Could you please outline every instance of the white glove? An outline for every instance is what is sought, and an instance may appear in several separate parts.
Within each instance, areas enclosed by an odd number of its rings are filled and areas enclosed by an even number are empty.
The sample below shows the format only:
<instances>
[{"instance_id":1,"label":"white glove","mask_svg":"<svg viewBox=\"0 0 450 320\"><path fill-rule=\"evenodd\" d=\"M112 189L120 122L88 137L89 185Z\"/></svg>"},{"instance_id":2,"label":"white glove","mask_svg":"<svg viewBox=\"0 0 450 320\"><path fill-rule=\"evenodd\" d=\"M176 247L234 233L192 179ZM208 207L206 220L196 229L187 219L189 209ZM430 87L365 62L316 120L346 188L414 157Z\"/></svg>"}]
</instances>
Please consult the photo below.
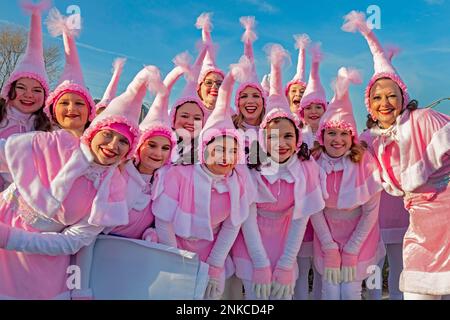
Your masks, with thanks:
<instances>
[{"instance_id":1,"label":"white glove","mask_svg":"<svg viewBox=\"0 0 450 320\"><path fill-rule=\"evenodd\" d=\"M341 281L344 282L351 282L355 281L356 277L356 267L342 267L341 272Z\"/></svg>"},{"instance_id":2,"label":"white glove","mask_svg":"<svg viewBox=\"0 0 450 320\"><path fill-rule=\"evenodd\" d=\"M292 284L288 285L283 285L278 282L274 281L272 284L272 289L271 296L278 300L283 299L288 299L292 297L294 293L294 287Z\"/></svg>"},{"instance_id":3,"label":"white glove","mask_svg":"<svg viewBox=\"0 0 450 320\"><path fill-rule=\"evenodd\" d=\"M332 284L337 285L341 282L341 270L338 268L325 268L324 270L324 274L323 276L325 280Z\"/></svg>"},{"instance_id":4,"label":"white glove","mask_svg":"<svg viewBox=\"0 0 450 320\"><path fill-rule=\"evenodd\" d=\"M205 299L211 300L215 300L220 298L219 281L215 279L209 279L209 280L205 293Z\"/></svg>"},{"instance_id":5,"label":"white glove","mask_svg":"<svg viewBox=\"0 0 450 320\"><path fill-rule=\"evenodd\" d=\"M268 300L270 296L271 292L271 284L261 284L253 283L253 290L255 293L257 299L259 299Z\"/></svg>"}]
</instances>

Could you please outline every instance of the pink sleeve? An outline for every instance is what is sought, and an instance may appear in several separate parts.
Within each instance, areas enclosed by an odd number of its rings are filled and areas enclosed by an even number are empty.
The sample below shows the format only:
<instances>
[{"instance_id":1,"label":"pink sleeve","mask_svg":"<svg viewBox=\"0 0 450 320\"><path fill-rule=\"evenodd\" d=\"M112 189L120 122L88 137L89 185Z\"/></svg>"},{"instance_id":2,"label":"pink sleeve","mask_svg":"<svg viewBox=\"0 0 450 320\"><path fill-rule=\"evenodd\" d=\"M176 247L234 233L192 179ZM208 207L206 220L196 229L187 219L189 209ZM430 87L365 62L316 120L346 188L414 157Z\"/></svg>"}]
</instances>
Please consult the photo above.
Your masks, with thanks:
<instances>
[{"instance_id":1,"label":"pink sleeve","mask_svg":"<svg viewBox=\"0 0 450 320\"><path fill-rule=\"evenodd\" d=\"M7 245L11 228L1 222L0 223L0 248L5 248Z\"/></svg>"},{"instance_id":2,"label":"pink sleeve","mask_svg":"<svg viewBox=\"0 0 450 320\"><path fill-rule=\"evenodd\" d=\"M354 255L358 255L363 244L372 230L374 226L378 223L379 207L380 204L381 192L378 192L366 203L362 205L362 214L359 222L354 230L352 235L345 245L343 249L343 253Z\"/></svg>"},{"instance_id":3,"label":"pink sleeve","mask_svg":"<svg viewBox=\"0 0 450 320\"><path fill-rule=\"evenodd\" d=\"M338 245L333 239L329 228L327 223L323 212L318 213L311 216L311 221L315 234L319 239L321 246L322 250L339 249Z\"/></svg>"},{"instance_id":4,"label":"pink sleeve","mask_svg":"<svg viewBox=\"0 0 450 320\"><path fill-rule=\"evenodd\" d=\"M257 220L256 204L252 204L250 208L250 213L248 218L242 226L243 235L248 252L252 260L255 269L261 269L266 267L270 267L270 261L265 250L258 227Z\"/></svg>"}]
</instances>

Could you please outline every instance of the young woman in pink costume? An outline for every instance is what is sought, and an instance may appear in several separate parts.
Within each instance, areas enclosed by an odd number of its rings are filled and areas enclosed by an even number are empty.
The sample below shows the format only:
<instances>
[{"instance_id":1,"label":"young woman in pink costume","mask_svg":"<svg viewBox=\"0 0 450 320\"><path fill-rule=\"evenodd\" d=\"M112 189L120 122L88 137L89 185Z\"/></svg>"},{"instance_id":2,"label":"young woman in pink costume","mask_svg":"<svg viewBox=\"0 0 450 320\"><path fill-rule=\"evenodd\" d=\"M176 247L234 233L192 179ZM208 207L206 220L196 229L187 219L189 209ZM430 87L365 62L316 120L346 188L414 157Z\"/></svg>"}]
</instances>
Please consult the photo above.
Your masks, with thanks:
<instances>
[{"instance_id":1,"label":"young woman in pink costume","mask_svg":"<svg viewBox=\"0 0 450 320\"><path fill-rule=\"evenodd\" d=\"M95 110L95 104L85 84L79 57L76 45L75 38L81 30L72 28L70 19L61 15L58 10L52 9L47 20L48 29L50 34L55 37L62 35L65 49L65 66L62 74L59 79L58 85L49 96L46 101L46 105L44 111L54 124L55 129L63 129L68 131L78 138L80 138L96 115Z\"/></svg>"},{"instance_id":2,"label":"young woman in pink costume","mask_svg":"<svg viewBox=\"0 0 450 320\"><path fill-rule=\"evenodd\" d=\"M335 85L335 95L320 123L318 134L318 140L320 144L318 162L322 169L324 188L327 192L325 210L311 218L315 234L314 243L314 262L317 270L322 276L322 298L326 300L361 300L362 281L370 275L368 268L373 265L377 265L385 253L384 246L380 237L378 219L380 196L382 188L380 176L376 161L358 142L356 122L354 118L348 90L350 83L360 83L360 76L356 71L340 68Z\"/></svg>"},{"instance_id":3,"label":"young woman in pink costume","mask_svg":"<svg viewBox=\"0 0 450 320\"><path fill-rule=\"evenodd\" d=\"M110 234L130 238L139 239L157 242L156 231L152 228L154 217L152 210L152 203L163 191L164 176L170 166L171 154L172 150L176 145L175 133L173 132L168 113L169 97L173 87L180 77L189 70L189 57L185 54L179 54L174 61L177 66L165 77L164 84L167 90L157 95L148 113L140 125L141 134L134 159L125 164L123 174L128 186L127 196L129 210L129 224L125 226L120 226L108 232Z\"/></svg>"},{"instance_id":4,"label":"young woman in pink costume","mask_svg":"<svg viewBox=\"0 0 450 320\"><path fill-rule=\"evenodd\" d=\"M319 72L319 68L322 56L319 46L316 45L311 48L312 56L312 65L308 83L301 100L296 108L297 112L296 114L302 121L300 125L303 139L309 150L314 149L315 135L318 129L320 119L326 109L327 102L324 89L321 83ZM315 270L313 260L313 242L314 234L311 222L309 221L298 257L299 275L295 288L294 300L307 300L309 297L309 275L311 268L314 272L313 287L313 299L317 300L321 299L321 282L320 274ZM295 37L297 42L296 47L301 48L299 52L304 52L306 47L310 42L309 37L305 34ZM305 54L301 53L299 59L305 59ZM304 62L299 61L299 65L303 65L304 71ZM305 76L296 76L301 80Z\"/></svg>"},{"instance_id":5,"label":"young woman in pink costume","mask_svg":"<svg viewBox=\"0 0 450 320\"><path fill-rule=\"evenodd\" d=\"M0 139L6 139L14 134L29 132L34 130L43 131L51 131L51 124L43 110L45 104L45 100L49 93L48 77L45 69L41 21L41 15L44 10L48 9L50 5L49 1L42 1L36 5L29 2L22 2L22 6L31 16L30 31L29 31L27 47L25 52L2 88L0 100ZM11 176L7 173L3 173L0 178L0 190L4 190L11 182Z\"/></svg>"},{"instance_id":6,"label":"young woman in pink costume","mask_svg":"<svg viewBox=\"0 0 450 320\"><path fill-rule=\"evenodd\" d=\"M198 78L197 93L206 108L205 118L207 119L216 105L218 98L218 93L225 76L225 73L217 67L214 47L210 45L208 52L204 58L202 67ZM197 18L196 27L202 30L203 43L212 43L211 32L213 26L211 20L211 13L203 13Z\"/></svg>"},{"instance_id":7,"label":"young woman in pink costume","mask_svg":"<svg viewBox=\"0 0 450 320\"><path fill-rule=\"evenodd\" d=\"M400 279L400 290L404 292L404 299L438 299L450 294L450 246L448 240L450 236L448 225L450 221L450 189L449 185L450 163L449 151L450 147L450 117L430 109L417 109L417 101L410 100L407 87L393 66L387 53L382 47L372 30L367 27L364 14L353 11L347 15L343 30L352 32L359 31L367 41L373 56L375 73L367 87L365 98L370 117L370 134L373 138L372 147L381 166L384 189L392 195L403 197L405 207L410 213L410 223L403 242L403 269Z\"/></svg>"},{"instance_id":8,"label":"young woman in pink costume","mask_svg":"<svg viewBox=\"0 0 450 320\"><path fill-rule=\"evenodd\" d=\"M291 113L288 102L283 92L281 70L283 62L288 53L279 45L274 45L269 49L271 62L270 95L267 102L268 111L260 127L259 140L262 148L269 156L260 168L260 172L253 170L253 177L262 196L258 196L258 203L251 206L251 211L233 248L233 257L236 269L236 275L243 280L247 299L292 299L296 280L298 275L297 257L310 215L314 214L323 209L324 205L319 177L319 168L314 160L306 160L310 154L297 153L302 142L301 134L298 129L299 119Z\"/></svg>"},{"instance_id":9,"label":"young woman in pink costume","mask_svg":"<svg viewBox=\"0 0 450 320\"><path fill-rule=\"evenodd\" d=\"M226 275L233 274L233 264L228 255L243 222L247 218L249 209L253 196L247 187L250 180L248 170L245 165L242 139L234 127L231 118L230 104L233 86L236 77L241 77L249 71L249 64L242 63L232 67L232 71L225 77L224 82L219 91L219 97L216 107L204 127L200 135L199 158L201 163L189 166L174 166L166 173L163 193L153 202L153 211L156 218L156 228L159 241L164 244L197 253L200 259L209 265L209 282L205 295L205 299L217 299L222 296Z\"/></svg>"},{"instance_id":10,"label":"young woman in pink costume","mask_svg":"<svg viewBox=\"0 0 450 320\"><path fill-rule=\"evenodd\" d=\"M159 75L159 71L154 67L147 67L138 74L125 93L113 101L107 110L95 119L80 139L65 130L59 130L52 133L31 133L12 137L0 143L0 170L10 170L13 176L14 182L2 195L0 206L0 275L0 294L1 298L26 299L49 299L68 298L69 294L66 282L70 256L76 253L84 246L89 245L104 228L125 225L129 222L125 183L118 169L119 162L132 156L139 139L138 119L140 112L140 105L127 105L129 95L135 95L142 87L146 88L151 79Z\"/></svg>"}]
</instances>

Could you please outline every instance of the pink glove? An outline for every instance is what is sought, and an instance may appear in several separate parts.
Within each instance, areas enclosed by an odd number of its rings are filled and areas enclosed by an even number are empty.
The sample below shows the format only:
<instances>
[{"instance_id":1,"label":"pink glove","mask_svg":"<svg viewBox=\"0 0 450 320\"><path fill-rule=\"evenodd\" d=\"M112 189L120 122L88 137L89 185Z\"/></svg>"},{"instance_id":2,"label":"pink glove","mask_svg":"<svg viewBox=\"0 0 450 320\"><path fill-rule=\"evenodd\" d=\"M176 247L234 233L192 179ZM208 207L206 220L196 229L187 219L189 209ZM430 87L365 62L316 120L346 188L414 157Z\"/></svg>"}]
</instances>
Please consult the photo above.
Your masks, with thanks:
<instances>
[{"instance_id":1,"label":"pink glove","mask_svg":"<svg viewBox=\"0 0 450 320\"><path fill-rule=\"evenodd\" d=\"M342 267L356 267L357 265L358 259L357 255L350 254L345 252L343 252L342 255Z\"/></svg>"},{"instance_id":2,"label":"pink glove","mask_svg":"<svg viewBox=\"0 0 450 320\"><path fill-rule=\"evenodd\" d=\"M341 255L338 249L328 249L324 250L324 268L329 268L329 269L333 268L339 269L341 266Z\"/></svg>"},{"instance_id":3,"label":"pink glove","mask_svg":"<svg viewBox=\"0 0 450 320\"><path fill-rule=\"evenodd\" d=\"M149 242L158 243L158 238L156 230L153 228L148 228L144 233L142 239Z\"/></svg>"},{"instance_id":4,"label":"pink glove","mask_svg":"<svg viewBox=\"0 0 450 320\"><path fill-rule=\"evenodd\" d=\"M276 267L273 274L272 280L286 286L294 283L294 269L287 270Z\"/></svg>"},{"instance_id":5,"label":"pink glove","mask_svg":"<svg viewBox=\"0 0 450 320\"><path fill-rule=\"evenodd\" d=\"M10 232L11 231L11 227L1 222L0 223L0 248L4 249L7 246Z\"/></svg>"},{"instance_id":6,"label":"pink glove","mask_svg":"<svg viewBox=\"0 0 450 320\"><path fill-rule=\"evenodd\" d=\"M252 282L258 284L271 284L272 279L272 272L270 267L267 267L263 268L255 268L253 271L253 273Z\"/></svg>"},{"instance_id":7,"label":"pink glove","mask_svg":"<svg viewBox=\"0 0 450 320\"><path fill-rule=\"evenodd\" d=\"M214 267L216 266L210 265L209 264L209 269L208 274L210 279L213 279L219 281L220 279L221 274L224 272L224 268Z\"/></svg>"}]
</instances>

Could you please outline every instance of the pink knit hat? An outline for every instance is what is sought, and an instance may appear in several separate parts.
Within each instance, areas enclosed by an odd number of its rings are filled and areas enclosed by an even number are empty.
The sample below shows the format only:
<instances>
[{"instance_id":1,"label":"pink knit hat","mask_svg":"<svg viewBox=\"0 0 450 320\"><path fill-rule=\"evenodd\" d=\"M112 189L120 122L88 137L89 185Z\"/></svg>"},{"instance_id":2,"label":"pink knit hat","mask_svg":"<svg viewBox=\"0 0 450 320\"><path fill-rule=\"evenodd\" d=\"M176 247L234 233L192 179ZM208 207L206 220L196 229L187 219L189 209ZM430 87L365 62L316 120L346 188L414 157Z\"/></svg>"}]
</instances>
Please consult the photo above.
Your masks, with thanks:
<instances>
[{"instance_id":1,"label":"pink knit hat","mask_svg":"<svg viewBox=\"0 0 450 320\"><path fill-rule=\"evenodd\" d=\"M374 70L375 72L368 85L365 92L365 101L367 109L370 114L370 91L374 83L381 78L388 78L396 82L402 91L403 99L403 108L406 108L410 100L407 86L400 77L391 62L392 54L384 50L382 47L373 31L367 26L365 14L361 12L353 11L344 17L345 21L342 29L347 32L354 32L359 31L365 38L373 55L374 65Z\"/></svg>"},{"instance_id":2,"label":"pink knit hat","mask_svg":"<svg viewBox=\"0 0 450 320\"><path fill-rule=\"evenodd\" d=\"M239 63L231 66L231 71L226 76L219 90L217 102L216 106L206 123L199 136L199 141L200 141L198 150L200 163L204 163L204 152L208 143L215 137L222 136L229 136L235 138L238 142L238 164L245 164L245 154L244 150L245 144L244 138L235 127L232 120L232 116L231 103L234 84L236 80L242 80L247 77L253 66L247 57L242 57Z\"/></svg>"},{"instance_id":3,"label":"pink knit hat","mask_svg":"<svg viewBox=\"0 0 450 320\"><path fill-rule=\"evenodd\" d=\"M43 11L48 9L51 4L51 0L44 0L37 4L33 4L29 2L22 2L22 8L31 14L31 21L28 39L27 48L20 61L17 65L7 81L4 85L1 92L1 95L7 102L9 99L8 95L12 84L16 81L22 78L30 78L39 82L42 85L46 98L49 94L49 82L45 67L44 56L42 33L42 29L41 25L42 21L41 15Z\"/></svg>"},{"instance_id":4,"label":"pink knit hat","mask_svg":"<svg viewBox=\"0 0 450 320\"><path fill-rule=\"evenodd\" d=\"M244 82L240 84L236 92L235 97L235 106L238 115L239 113L239 98L242 91L249 87L255 88L260 92L263 99L263 105L265 105L266 97L265 91L260 84L258 78L255 64L253 46L253 42L257 39L257 35L254 31L255 21L255 17L241 17L240 21L242 25L245 29L245 31L242 37L242 41L244 42L244 54L248 59L252 66L250 73L245 77Z\"/></svg>"},{"instance_id":5,"label":"pink knit hat","mask_svg":"<svg viewBox=\"0 0 450 320\"><path fill-rule=\"evenodd\" d=\"M300 35L294 35L295 42L295 46L299 51L297 66L297 70L295 75L293 79L287 84L285 91L286 96L288 97L290 88L293 84L299 84L306 88L307 84L305 78L306 54L306 49L311 41L307 34L302 34Z\"/></svg>"},{"instance_id":6,"label":"pink knit hat","mask_svg":"<svg viewBox=\"0 0 450 320\"><path fill-rule=\"evenodd\" d=\"M358 134L356 122L353 113L352 104L350 99L349 90L350 83L359 84L362 82L359 72L355 70L342 67L339 69L337 78L334 84L334 89L335 93L334 97L329 105L327 110L322 117L319 124L319 129L317 132L317 137L320 144L323 145L323 130L331 128L337 128L351 132L351 134L355 142L358 140Z\"/></svg>"},{"instance_id":7,"label":"pink knit hat","mask_svg":"<svg viewBox=\"0 0 450 320\"><path fill-rule=\"evenodd\" d=\"M260 126L261 130L259 132L259 140L261 147L264 151L267 151L265 138L264 134L267 127L268 123L277 118L285 118L291 120L298 129L300 121L297 115L292 114L287 98L283 91L282 76L282 67L285 59L289 59L289 53L280 45L274 44L266 48L271 63L270 84L270 93L267 104L267 112ZM299 136L298 147L302 144L302 137ZM298 135L301 135L300 131Z\"/></svg>"},{"instance_id":8,"label":"pink knit hat","mask_svg":"<svg viewBox=\"0 0 450 320\"><path fill-rule=\"evenodd\" d=\"M171 149L177 144L177 141L169 118L168 107L170 94L175 84L183 74L189 72L189 64L190 58L187 53L182 53L173 60L176 66L166 77L164 81L164 86L166 87L166 91L157 95L149 111L144 119L139 126L141 133L135 156L136 163L140 163L139 150L142 144L148 139L154 136L162 136L168 138L171 143Z\"/></svg>"},{"instance_id":9,"label":"pink knit hat","mask_svg":"<svg viewBox=\"0 0 450 320\"><path fill-rule=\"evenodd\" d=\"M118 86L119 81L121 76L126 59L124 58L118 58L114 61L113 66L113 74L109 84L104 94L102 99L96 106L96 111L97 111L101 108L106 108L112 100L116 97Z\"/></svg>"},{"instance_id":10,"label":"pink knit hat","mask_svg":"<svg viewBox=\"0 0 450 320\"><path fill-rule=\"evenodd\" d=\"M204 124L207 118L210 113L203 103L200 99L197 92L197 81L200 71L202 67L202 63L208 51L209 43L204 43L201 47L199 54L194 64L190 67L186 73L186 84L182 92L181 96L177 100L172 107L170 111L170 122L173 128L175 125L175 118L177 110L179 107L188 102L192 102L197 104L200 108L204 116L203 123Z\"/></svg>"},{"instance_id":11,"label":"pink knit hat","mask_svg":"<svg viewBox=\"0 0 450 320\"><path fill-rule=\"evenodd\" d=\"M106 110L96 117L81 138L82 143L89 145L93 138L98 132L106 127L111 127L112 124L121 124L126 126L132 138L130 142L130 150L127 155L128 160L134 155L138 142L140 134L138 124L143 102L148 90L157 93L165 94L166 89L160 78L160 73L158 68L153 66L147 66L138 73L123 94L113 99ZM123 133L123 129L119 133Z\"/></svg>"},{"instance_id":12,"label":"pink knit hat","mask_svg":"<svg viewBox=\"0 0 450 320\"><path fill-rule=\"evenodd\" d=\"M197 92L199 87L209 73L214 72L219 74L225 77L225 73L217 67L214 46L211 45L203 61L203 65L198 78L198 85ZM198 29L202 29L202 38L204 43L208 43L212 44L211 32L213 26L211 20L211 13L202 13L198 18L195 25Z\"/></svg>"},{"instance_id":13,"label":"pink knit hat","mask_svg":"<svg viewBox=\"0 0 450 320\"><path fill-rule=\"evenodd\" d=\"M298 110L298 116L303 119L304 115L304 109L312 104L319 104L323 106L326 111L327 106L327 102L326 95L325 91L321 83L319 71L320 63L322 61L323 57L320 47L320 42L311 47L312 61L311 71L309 77L308 84L305 91Z\"/></svg>"},{"instance_id":14,"label":"pink knit hat","mask_svg":"<svg viewBox=\"0 0 450 320\"><path fill-rule=\"evenodd\" d=\"M46 22L50 34L54 37L61 35L63 35L63 39L65 51L65 55L66 63L62 74L58 82L59 84L53 92L49 96L46 101L46 105L44 111L51 120L53 118L50 110L50 106L56 103L62 95L69 92L79 94L88 104L90 108L89 113L89 121L92 121L96 115L95 112L95 104L88 89L86 88L81 67L75 40L75 37L79 35L80 29L74 29L70 20L66 17L62 16L60 12L54 7L50 12Z\"/></svg>"}]
</instances>

